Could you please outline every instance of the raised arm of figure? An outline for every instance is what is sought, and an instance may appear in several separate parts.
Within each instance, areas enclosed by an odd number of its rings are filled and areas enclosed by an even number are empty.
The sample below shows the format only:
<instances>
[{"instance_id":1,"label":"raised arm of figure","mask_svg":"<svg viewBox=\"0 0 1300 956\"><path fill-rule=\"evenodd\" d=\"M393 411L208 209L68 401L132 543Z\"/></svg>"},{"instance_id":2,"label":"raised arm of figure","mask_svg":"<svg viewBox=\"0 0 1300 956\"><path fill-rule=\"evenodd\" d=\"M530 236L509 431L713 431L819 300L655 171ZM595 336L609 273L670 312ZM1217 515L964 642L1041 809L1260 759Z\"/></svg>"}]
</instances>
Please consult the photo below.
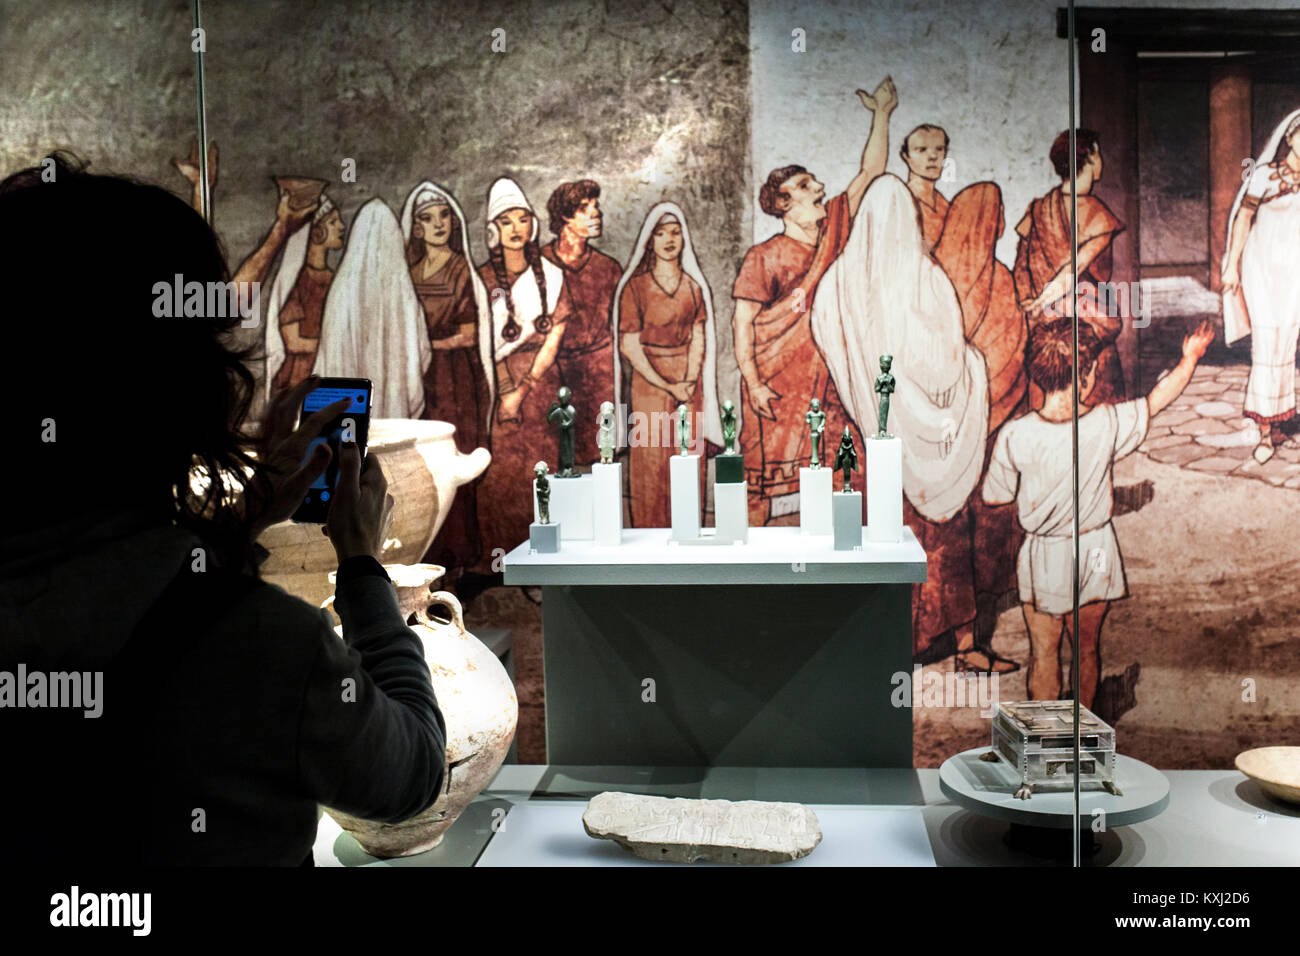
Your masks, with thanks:
<instances>
[{"instance_id":1,"label":"raised arm of figure","mask_svg":"<svg viewBox=\"0 0 1300 956\"><path fill-rule=\"evenodd\" d=\"M289 192L283 191L279 200L275 222L256 250L241 263L232 279L235 283L264 282L276 256L290 235L315 213L319 200L301 210L291 210L289 203Z\"/></svg>"},{"instance_id":2,"label":"raised arm of figure","mask_svg":"<svg viewBox=\"0 0 1300 956\"><path fill-rule=\"evenodd\" d=\"M888 155L889 119L898 102L897 94L891 77L887 76L871 95L862 90L856 91L861 102L873 115L872 128L864 148L859 171L851 181L846 190L848 200L850 216L855 215L867 188L873 180L885 171Z\"/></svg>"},{"instance_id":3,"label":"raised arm of figure","mask_svg":"<svg viewBox=\"0 0 1300 956\"><path fill-rule=\"evenodd\" d=\"M1177 366L1157 382L1147 397L1149 415L1154 416L1166 407L1181 394L1189 382L1199 360L1204 354L1215 334L1215 328L1207 319L1193 332L1184 338L1182 358Z\"/></svg>"}]
</instances>

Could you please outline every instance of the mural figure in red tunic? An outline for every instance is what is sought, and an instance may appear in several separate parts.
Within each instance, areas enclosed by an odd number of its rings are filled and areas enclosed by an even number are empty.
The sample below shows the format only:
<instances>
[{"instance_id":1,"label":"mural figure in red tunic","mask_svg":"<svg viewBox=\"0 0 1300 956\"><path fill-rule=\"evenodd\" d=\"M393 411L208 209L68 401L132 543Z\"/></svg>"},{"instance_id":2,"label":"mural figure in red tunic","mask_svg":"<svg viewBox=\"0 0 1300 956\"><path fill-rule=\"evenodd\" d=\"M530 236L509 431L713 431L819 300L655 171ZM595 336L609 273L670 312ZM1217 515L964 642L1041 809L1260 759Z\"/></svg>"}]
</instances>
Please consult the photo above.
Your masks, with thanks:
<instances>
[{"instance_id":1,"label":"mural figure in red tunic","mask_svg":"<svg viewBox=\"0 0 1300 956\"><path fill-rule=\"evenodd\" d=\"M272 390L292 388L311 374L321 334L326 297L335 274L327 265L327 251L342 248L345 231L341 215L327 196L323 195L310 224L300 228L289 238L268 300L266 326L267 381Z\"/></svg>"},{"instance_id":2,"label":"mural figure in red tunic","mask_svg":"<svg viewBox=\"0 0 1300 956\"><path fill-rule=\"evenodd\" d=\"M422 417L455 425L457 448L466 453L488 445L488 417L491 403L486 369L491 366L491 321L486 287L468 257L468 234L464 214L451 192L427 180L414 188L406 200L401 219L411 279L424 311L433 355L424 377L425 409ZM461 569L474 566L481 554L477 514L477 480L461 487L425 560L445 567L453 582Z\"/></svg>"},{"instance_id":3,"label":"mural figure in red tunic","mask_svg":"<svg viewBox=\"0 0 1300 956\"><path fill-rule=\"evenodd\" d=\"M509 551L526 539L534 512L529 482L536 462L554 455L555 432L545 419L562 383L556 359L573 309L565 287L565 273L542 255L537 242L539 221L521 188L510 178L501 177L489 189L487 216L488 259L478 269L489 295L493 341L495 410L490 438L491 461L478 488L478 518L483 552L479 569L490 574L490 554L497 548ZM591 407L591 422L598 404Z\"/></svg>"},{"instance_id":4,"label":"mural figure in red tunic","mask_svg":"<svg viewBox=\"0 0 1300 956\"><path fill-rule=\"evenodd\" d=\"M657 204L647 215L615 300L613 324L621 352L630 366L630 393L628 422L630 514L633 527L665 528L670 524L669 460L677 448L672 429L677 407L684 405L689 411L695 450L703 454L702 438L721 448L722 438L716 387L717 345L710 290L696 259L683 211L673 202ZM705 469L701 469L701 505L704 501ZM620 369L616 368L616 378L621 392Z\"/></svg>"},{"instance_id":5,"label":"mural figure in red tunic","mask_svg":"<svg viewBox=\"0 0 1300 956\"><path fill-rule=\"evenodd\" d=\"M913 129L904 139L900 149L900 156L908 167L907 186L915 198L920 212L925 251L930 253L942 232L950 202L938 191L936 184L942 175L950 141L944 128L931 124L922 124Z\"/></svg>"},{"instance_id":6,"label":"mural figure in red tunic","mask_svg":"<svg viewBox=\"0 0 1300 956\"><path fill-rule=\"evenodd\" d=\"M585 427L593 412L604 400L620 401L613 393L615 352L611 327L611 304L623 270L618 262L589 243L601 235L603 222L599 185L590 179L560 184L547 200L549 228L556 238L542 248L542 255L564 272L564 284L573 307L557 360L561 379L580 403L579 413L584 426L576 432L575 465L583 466L600 460L593 427Z\"/></svg>"},{"instance_id":7,"label":"mural figure in red tunic","mask_svg":"<svg viewBox=\"0 0 1300 956\"><path fill-rule=\"evenodd\" d=\"M798 467L807 464L812 449L803 418L812 398L818 398L827 415L826 434L840 434L848 423L824 359L813 340L808 317L819 280L846 244L854 216L870 182L885 170L888 145L888 121L899 100L891 79L886 78L871 95L859 90L858 97L874 117L859 170L843 193L826 202L824 185L801 165L782 166L770 173L758 196L762 210L782 221L783 231L752 247L746 255L732 289L735 305L733 320L734 347L742 378L742 397L746 418L740 433L740 451L744 455L751 524L761 525L798 509Z\"/></svg>"},{"instance_id":8,"label":"mural figure in red tunic","mask_svg":"<svg viewBox=\"0 0 1300 956\"><path fill-rule=\"evenodd\" d=\"M1017 293L1031 330L1043 321L1070 315L1067 297L1074 294L1078 319L1092 326L1101 342L1093 388L1086 400L1089 405L1123 402L1125 394L1122 369L1116 343L1124 320L1098 298L1098 284L1109 282L1112 265L1112 241L1125 226L1091 190L1102 175L1103 162L1097 133L1080 127L1075 134L1078 223L1077 271L1079 284L1072 294L1071 255L1072 241L1069 130L1059 133L1050 149L1050 158L1062 184L1032 202L1015 229L1020 237L1014 271ZM1043 394L1034 382L1030 383L1030 408L1042 408Z\"/></svg>"}]
</instances>

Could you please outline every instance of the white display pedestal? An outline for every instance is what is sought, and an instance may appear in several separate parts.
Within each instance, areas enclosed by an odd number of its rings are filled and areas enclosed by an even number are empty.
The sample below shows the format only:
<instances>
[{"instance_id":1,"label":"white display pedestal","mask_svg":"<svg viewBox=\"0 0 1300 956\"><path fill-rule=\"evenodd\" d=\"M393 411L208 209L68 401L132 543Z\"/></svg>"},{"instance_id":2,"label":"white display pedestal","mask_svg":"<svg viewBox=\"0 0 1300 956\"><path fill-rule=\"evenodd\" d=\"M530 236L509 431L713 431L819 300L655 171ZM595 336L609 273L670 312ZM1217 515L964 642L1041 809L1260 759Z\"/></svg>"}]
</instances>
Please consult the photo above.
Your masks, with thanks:
<instances>
[{"instance_id":1,"label":"white display pedestal","mask_svg":"<svg viewBox=\"0 0 1300 956\"><path fill-rule=\"evenodd\" d=\"M862 507L862 493L855 491L848 492L834 492L832 506L834 530L834 550L861 550L863 542Z\"/></svg>"},{"instance_id":2,"label":"white display pedestal","mask_svg":"<svg viewBox=\"0 0 1300 956\"><path fill-rule=\"evenodd\" d=\"M829 535L833 533L831 506L833 477L834 473L833 469L824 467L819 468L801 467L799 471L800 483L800 529L802 533L814 535Z\"/></svg>"},{"instance_id":3,"label":"white display pedestal","mask_svg":"<svg viewBox=\"0 0 1300 956\"><path fill-rule=\"evenodd\" d=\"M749 536L747 490L747 484L741 483L714 483L714 506L716 535L717 541L738 542L747 542Z\"/></svg>"},{"instance_id":4,"label":"white display pedestal","mask_svg":"<svg viewBox=\"0 0 1300 956\"><path fill-rule=\"evenodd\" d=\"M591 540L594 536L594 480L591 474L570 478L549 477L550 493L549 510L552 523L562 527L562 540ZM539 519L536 501L536 480L533 481L534 521Z\"/></svg>"},{"instance_id":5,"label":"white display pedestal","mask_svg":"<svg viewBox=\"0 0 1300 956\"><path fill-rule=\"evenodd\" d=\"M869 437L865 442L867 511L866 541L876 543L899 543L903 535L902 501L902 442L897 436L883 438Z\"/></svg>"},{"instance_id":6,"label":"white display pedestal","mask_svg":"<svg viewBox=\"0 0 1300 956\"><path fill-rule=\"evenodd\" d=\"M556 523L542 524L535 521L530 524L530 532L529 547L532 552L547 554L560 552L560 525Z\"/></svg>"},{"instance_id":7,"label":"white display pedestal","mask_svg":"<svg viewBox=\"0 0 1300 956\"><path fill-rule=\"evenodd\" d=\"M623 526L622 489L622 463L593 463L592 468L592 477L594 484L594 502L593 506L594 540L599 546L617 546L621 543Z\"/></svg>"},{"instance_id":8,"label":"white display pedestal","mask_svg":"<svg viewBox=\"0 0 1300 956\"><path fill-rule=\"evenodd\" d=\"M700 537L700 475L701 459L699 455L673 455L670 460L671 509L672 540L696 539Z\"/></svg>"}]
</instances>

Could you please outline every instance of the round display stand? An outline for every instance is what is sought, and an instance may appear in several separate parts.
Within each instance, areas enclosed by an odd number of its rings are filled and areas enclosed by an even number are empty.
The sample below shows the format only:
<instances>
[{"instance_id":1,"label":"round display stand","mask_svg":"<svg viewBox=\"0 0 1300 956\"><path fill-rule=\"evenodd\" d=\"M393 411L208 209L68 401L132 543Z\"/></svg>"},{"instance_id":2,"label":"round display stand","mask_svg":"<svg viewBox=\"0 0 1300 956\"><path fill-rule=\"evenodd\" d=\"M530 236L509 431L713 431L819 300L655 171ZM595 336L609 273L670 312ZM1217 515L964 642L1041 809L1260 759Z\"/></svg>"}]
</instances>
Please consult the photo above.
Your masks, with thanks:
<instances>
[{"instance_id":1,"label":"round display stand","mask_svg":"<svg viewBox=\"0 0 1300 956\"><path fill-rule=\"evenodd\" d=\"M1045 829L1072 829L1074 799L1072 790L1035 792L1029 799L1018 799L1013 795L1021 781L1003 757L996 762L980 760L980 755L991 751L990 746L964 751L946 760L940 768L941 791L955 803L973 812L1018 826ZM1115 782L1123 795L1115 795L1103 790L1083 790L1080 794L1080 815L1086 829L1097 810L1102 811L1106 828L1133 824L1156 816L1167 807L1169 799L1169 782L1161 772L1134 758L1116 755Z\"/></svg>"}]
</instances>

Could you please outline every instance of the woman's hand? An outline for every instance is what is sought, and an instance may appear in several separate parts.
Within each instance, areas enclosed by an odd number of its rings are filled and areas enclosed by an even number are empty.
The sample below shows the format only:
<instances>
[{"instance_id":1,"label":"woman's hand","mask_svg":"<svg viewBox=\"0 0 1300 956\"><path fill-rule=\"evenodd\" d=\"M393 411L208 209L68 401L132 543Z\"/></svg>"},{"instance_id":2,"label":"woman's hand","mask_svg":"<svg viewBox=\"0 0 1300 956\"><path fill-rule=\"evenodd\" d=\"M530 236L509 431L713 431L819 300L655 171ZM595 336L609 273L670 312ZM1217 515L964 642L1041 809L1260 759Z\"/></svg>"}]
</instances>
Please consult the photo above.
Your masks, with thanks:
<instances>
[{"instance_id":1,"label":"woman's hand","mask_svg":"<svg viewBox=\"0 0 1300 956\"><path fill-rule=\"evenodd\" d=\"M687 403L691 401L697 385L693 382L684 382L669 383L667 390L679 403Z\"/></svg>"},{"instance_id":2,"label":"woman's hand","mask_svg":"<svg viewBox=\"0 0 1300 956\"><path fill-rule=\"evenodd\" d=\"M1202 358L1215 335L1215 329L1211 321L1205 320L1194 331L1184 338L1183 345L1183 356L1198 361Z\"/></svg>"},{"instance_id":3,"label":"woman's hand","mask_svg":"<svg viewBox=\"0 0 1300 956\"><path fill-rule=\"evenodd\" d=\"M1230 263L1221 271L1221 277L1222 291L1224 295L1229 295L1235 293L1240 285L1240 277L1238 267L1234 264Z\"/></svg>"},{"instance_id":4,"label":"woman's hand","mask_svg":"<svg viewBox=\"0 0 1300 956\"><path fill-rule=\"evenodd\" d=\"M776 414L772 407L772 402L780 398L780 394L768 385L760 383L757 387L748 390L749 402L756 414L772 420L776 420Z\"/></svg>"},{"instance_id":5,"label":"woman's hand","mask_svg":"<svg viewBox=\"0 0 1300 956\"><path fill-rule=\"evenodd\" d=\"M504 422L517 421L521 419L520 410L525 394L525 389L521 387L515 389L501 397L498 412L498 422Z\"/></svg>"},{"instance_id":6,"label":"woman's hand","mask_svg":"<svg viewBox=\"0 0 1300 956\"><path fill-rule=\"evenodd\" d=\"M248 485L250 499L246 513L253 539L270 525L290 519L306 496L308 488L327 467L330 457L329 446L324 443L317 445L304 463L308 448L328 423L349 407L350 399L345 398L313 413L295 431L293 424L307 394L319 384L319 376L312 376L290 390L281 392L274 396L264 421L259 470L271 487L269 498L258 494L259 483Z\"/></svg>"},{"instance_id":7,"label":"woman's hand","mask_svg":"<svg viewBox=\"0 0 1300 956\"><path fill-rule=\"evenodd\" d=\"M387 493L387 484L381 468L372 458L367 458L363 469L359 450L355 442L345 442L340 447L339 476L324 531L330 538L340 564L348 558L359 555L368 555L382 561L383 544L393 521L394 498Z\"/></svg>"}]
</instances>

